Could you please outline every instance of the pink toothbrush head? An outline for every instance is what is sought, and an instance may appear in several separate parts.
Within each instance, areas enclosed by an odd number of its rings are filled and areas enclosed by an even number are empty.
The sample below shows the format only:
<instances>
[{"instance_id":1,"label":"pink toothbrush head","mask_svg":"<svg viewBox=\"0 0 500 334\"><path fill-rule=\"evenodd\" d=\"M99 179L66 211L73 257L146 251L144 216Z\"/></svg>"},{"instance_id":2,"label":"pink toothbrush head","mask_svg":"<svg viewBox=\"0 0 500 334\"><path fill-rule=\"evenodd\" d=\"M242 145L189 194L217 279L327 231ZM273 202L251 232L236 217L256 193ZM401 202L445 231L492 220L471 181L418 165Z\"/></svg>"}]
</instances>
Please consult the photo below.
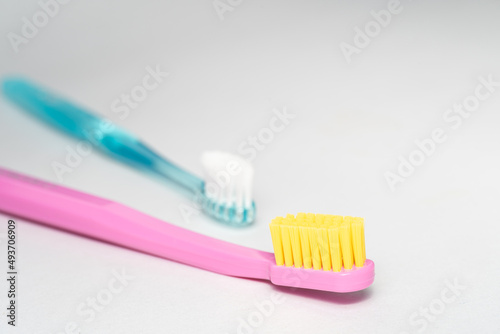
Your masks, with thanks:
<instances>
[{"instance_id":1,"label":"pink toothbrush head","mask_svg":"<svg viewBox=\"0 0 500 334\"><path fill-rule=\"evenodd\" d=\"M364 219L358 218L316 214L308 214L300 213L295 216L289 214L285 217L277 217L270 225L272 239L275 252L276 265L271 268L271 281L275 284L289 286L292 280L298 287L338 292L349 292L361 290L371 285L374 279L374 262L366 259L364 235ZM296 276L294 280L290 279L291 275Z\"/></svg>"}]
</instances>

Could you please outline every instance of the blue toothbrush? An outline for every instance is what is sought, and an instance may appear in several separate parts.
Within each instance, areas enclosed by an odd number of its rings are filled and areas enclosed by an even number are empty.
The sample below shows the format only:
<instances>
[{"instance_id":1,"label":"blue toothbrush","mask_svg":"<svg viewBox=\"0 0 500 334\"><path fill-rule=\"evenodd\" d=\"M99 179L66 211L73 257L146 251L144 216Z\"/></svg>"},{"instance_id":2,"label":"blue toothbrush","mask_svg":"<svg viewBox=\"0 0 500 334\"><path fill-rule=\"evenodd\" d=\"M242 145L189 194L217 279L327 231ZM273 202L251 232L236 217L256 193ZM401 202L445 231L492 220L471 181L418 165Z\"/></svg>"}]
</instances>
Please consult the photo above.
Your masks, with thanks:
<instances>
[{"instance_id":1,"label":"blue toothbrush","mask_svg":"<svg viewBox=\"0 0 500 334\"><path fill-rule=\"evenodd\" d=\"M251 197L251 186L253 174L253 170L249 163L238 157L224 152L208 152L201 158L209 178L204 180L184 170L160 156L125 130L110 123L59 97L23 78L8 78L3 81L3 91L6 97L23 109L49 124L80 140L87 141L104 153L120 161L144 171L152 172L176 183L189 191L194 195L198 206L202 208L204 212L218 220L231 225L242 226L251 223L255 216L255 204ZM226 177L213 177L221 173Z\"/></svg>"}]
</instances>

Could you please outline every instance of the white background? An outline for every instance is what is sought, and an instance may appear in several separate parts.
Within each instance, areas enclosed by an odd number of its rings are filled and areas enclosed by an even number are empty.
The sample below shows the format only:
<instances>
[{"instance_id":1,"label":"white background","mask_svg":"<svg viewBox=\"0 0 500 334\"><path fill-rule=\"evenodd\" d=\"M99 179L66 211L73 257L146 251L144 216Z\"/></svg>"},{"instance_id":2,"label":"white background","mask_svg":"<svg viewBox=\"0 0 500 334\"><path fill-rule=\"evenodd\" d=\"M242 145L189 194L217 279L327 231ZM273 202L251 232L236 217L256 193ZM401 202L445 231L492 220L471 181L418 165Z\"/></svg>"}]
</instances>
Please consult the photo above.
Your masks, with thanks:
<instances>
[{"instance_id":1,"label":"white background","mask_svg":"<svg viewBox=\"0 0 500 334\"><path fill-rule=\"evenodd\" d=\"M80 165L62 178L65 186L124 203L168 222L221 239L262 250L273 251L267 223L275 216L300 212L328 213L366 217L366 254L376 262L376 282L365 291L345 295L312 291L290 291L259 281L230 278L57 231L17 219L20 266L18 328L6 331L6 288L3 278L0 285L0 328L2 333L63 333L67 324L76 323L82 333L237 333L239 325L259 312L256 303L269 302L276 292L282 301L256 326L242 331L260 333L418 333L498 333L500 329L499 197L500 86L456 129L442 117L449 108L474 94L480 76L500 81L500 3L493 1L401 1L401 12L348 62L340 47L343 42L354 45L355 30L374 20L370 12L387 9L387 2L293 1L245 1L224 13L221 20L211 1L73 1L60 7L58 13L16 53L6 35L12 32L20 35L24 17L30 18L41 9L36 1L3 0L0 9L0 75L21 74L45 85L137 134L163 155L201 175L200 155L204 150L217 149L237 153L237 147L269 125L274 109L286 109L296 117L256 156L255 197L259 214L253 227L232 230L199 214L184 220L178 207L190 201L166 185L95 152L84 158ZM0 98L0 166L59 184L51 164L64 161L68 146L74 149L78 141L55 131ZM399 155L407 158L417 147L414 141L429 138L435 128L442 128L448 138L392 192L383 174L397 172ZM111 109L111 102L141 83L148 67L158 66L170 76L122 121ZM78 306L107 287L115 269L135 277L92 321L77 313ZM441 304L449 281L464 287L450 304ZM445 307L427 319L420 312L441 305ZM0 215L0 233L4 233L9 216ZM1 262L5 262L5 234L1 238Z\"/></svg>"}]
</instances>

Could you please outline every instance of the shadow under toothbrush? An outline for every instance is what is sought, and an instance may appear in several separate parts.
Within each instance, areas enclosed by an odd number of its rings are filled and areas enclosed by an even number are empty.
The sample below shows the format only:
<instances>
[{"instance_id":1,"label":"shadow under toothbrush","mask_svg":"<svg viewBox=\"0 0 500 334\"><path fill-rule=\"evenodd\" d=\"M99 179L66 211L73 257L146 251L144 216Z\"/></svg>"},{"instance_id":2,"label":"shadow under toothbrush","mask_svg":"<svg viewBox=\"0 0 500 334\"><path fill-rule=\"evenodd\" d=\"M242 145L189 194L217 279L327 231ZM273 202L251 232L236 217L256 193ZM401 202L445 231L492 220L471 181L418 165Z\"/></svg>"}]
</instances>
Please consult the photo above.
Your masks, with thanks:
<instances>
[{"instance_id":1,"label":"shadow under toothbrush","mask_svg":"<svg viewBox=\"0 0 500 334\"><path fill-rule=\"evenodd\" d=\"M371 287L364 289L364 290L347 293L341 293L299 288L290 288L279 286L273 285L273 289L277 291L281 292L285 294L314 299L325 302L338 304L345 305L353 304L362 302L371 298L372 292L373 294Z\"/></svg>"},{"instance_id":2,"label":"shadow under toothbrush","mask_svg":"<svg viewBox=\"0 0 500 334\"><path fill-rule=\"evenodd\" d=\"M324 302L343 305L353 304L362 302L371 298L373 292L371 287L358 291L346 293L342 293L318 290L294 287L290 287L275 285L268 281L257 279L238 277L241 279L259 282L262 284L269 284L273 290L284 294L313 299Z\"/></svg>"}]
</instances>

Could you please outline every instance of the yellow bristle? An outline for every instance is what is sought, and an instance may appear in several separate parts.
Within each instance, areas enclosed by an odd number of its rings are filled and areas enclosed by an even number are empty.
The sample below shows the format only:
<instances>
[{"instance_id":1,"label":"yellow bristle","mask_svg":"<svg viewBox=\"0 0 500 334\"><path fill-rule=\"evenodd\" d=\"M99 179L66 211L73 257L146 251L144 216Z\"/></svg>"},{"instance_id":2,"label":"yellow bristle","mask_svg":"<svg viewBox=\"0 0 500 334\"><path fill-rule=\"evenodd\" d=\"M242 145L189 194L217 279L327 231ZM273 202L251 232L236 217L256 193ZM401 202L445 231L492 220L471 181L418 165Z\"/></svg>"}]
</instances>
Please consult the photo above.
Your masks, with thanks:
<instances>
[{"instance_id":1,"label":"yellow bristle","mask_svg":"<svg viewBox=\"0 0 500 334\"><path fill-rule=\"evenodd\" d=\"M366 254L365 241L364 224L364 218L361 218L363 222L362 235L361 234L362 238L362 255L364 259L364 262L366 262Z\"/></svg>"},{"instance_id":2,"label":"yellow bristle","mask_svg":"<svg viewBox=\"0 0 500 334\"><path fill-rule=\"evenodd\" d=\"M365 245L364 236L364 219L357 217L353 219L351 224L352 236L352 241L353 249L355 264L358 268L363 266L366 259L365 248L364 243Z\"/></svg>"},{"instance_id":3,"label":"yellow bristle","mask_svg":"<svg viewBox=\"0 0 500 334\"><path fill-rule=\"evenodd\" d=\"M351 232L351 227L352 217L346 216L343 220L340 226L340 240L341 244L343 261L343 265L345 269L352 269L353 263L352 239Z\"/></svg>"},{"instance_id":4,"label":"yellow bristle","mask_svg":"<svg viewBox=\"0 0 500 334\"><path fill-rule=\"evenodd\" d=\"M324 223L325 217L325 215L323 214L316 214L315 217L315 224L318 226Z\"/></svg>"},{"instance_id":5,"label":"yellow bristle","mask_svg":"<svg viewBox=\"0 0 500 334\"><path fill-rule=\"evenodd\" d=\"M328 238L328 233L327 228L323 227L318 227L317 229L316 227L317 234L318 246L321 256L321 261L323 270L330 270L331 268L330 252Z\"/></svg>"},{"instance_id":6,"label":"yellow bristle","mask_svg":"<svg viewBox=\"0 0 500 334\"><path fill-rule=\"evenodd\" d=\"M295 219L292 214L292 216L291 220L292 224L290 228L292 249L293 256L293 260L295 267L299 268L302 267L302 253L301 248L300 233L299 228Z\"/></svg>"},{"instance_id":7,"label":"yellow bristle","mask_svg":"<svg viewBox=\"0 0 500 334\"><path fill-rule=\"evenodd\" d=\"M336 272L340 272L342 268L342 255L340 243L339 230L340 224L343 218L338 216L334 218L332 216L332 225L328 228L328 232L330 251L330 255L332 263L332 270Z\"/></svg>"},{"instance_id":8,"label":"yellow bristle","mask_svg":"<svg viewBox=\"0 0 500 334\"><path fill-rule=\"evenodd\" d=\"M312 226L308 226L310 227L307 227L311 249L311 253L313 269L317 270L321 269L321 257L316 230L316 227Z\"/></svg>"},{"instance_id":9,"label":"yellow bristle","mask_svg":"<svg viewBox=\"0 0 500 334\"><path fill-rule=\"evenodd\" d=\"M284 257L285 264L288 268L289 267L293 266L293 256L291 240L290 235L290 227L288 219L284 219L281 226L280 225Z\"/></svg>"},{"instance_id":10,"label":"yellow bristle","mask_svg":"<svg viewBox=\"0 0 500 334\"><path fill-rule=\"evenodd\" d=\"M339 229L340 227L340 226L343 222L344 221L344 217L339 215L334 215L333 218L335 223L339 225Z\"/></svg>"},{"instance_id":11,"label":"yellow bristle","mask_svg":"<svg viewBox=\"0 0 500 334\"><path fill-rule=\"evenodd\" d=\"M274 218L272 222L270 225L271 234L273 245L276 262L277 265L280 266L284 264L284 259L282 242L281 237L280 224L279 226L280 221L277 217L275 220Z\"/></svg>"},{"instance_id":12,"label":"yellow bristle","mask_svg":"<svg viewBox=\"0 0 500 334\"><path fill-rule=\"evenodd\" d=\"M305 219L305 214L299 213L297 216L297 223L299 230L301 245L302 257L304 268L308 269L312 268L312 258L309 237L309 233L307 227L304 225L306 224Z\"/></svg>"},{"instance_id":13,"label":"yellow bristle","mask_svg":"<svg viewBox=\"0 0 500 334\"><path fill-rule=\"evenodd\" d=\"M358 267L362 267L366 260L364 236L364 218L359 218L307 213L300 213L295 217L289 213L285 218L279 216L271 222L270 227L277 265L300 268L340 272L343 268L347 270L352 269L354 264Z\"/></svg>"}]
</instances>

